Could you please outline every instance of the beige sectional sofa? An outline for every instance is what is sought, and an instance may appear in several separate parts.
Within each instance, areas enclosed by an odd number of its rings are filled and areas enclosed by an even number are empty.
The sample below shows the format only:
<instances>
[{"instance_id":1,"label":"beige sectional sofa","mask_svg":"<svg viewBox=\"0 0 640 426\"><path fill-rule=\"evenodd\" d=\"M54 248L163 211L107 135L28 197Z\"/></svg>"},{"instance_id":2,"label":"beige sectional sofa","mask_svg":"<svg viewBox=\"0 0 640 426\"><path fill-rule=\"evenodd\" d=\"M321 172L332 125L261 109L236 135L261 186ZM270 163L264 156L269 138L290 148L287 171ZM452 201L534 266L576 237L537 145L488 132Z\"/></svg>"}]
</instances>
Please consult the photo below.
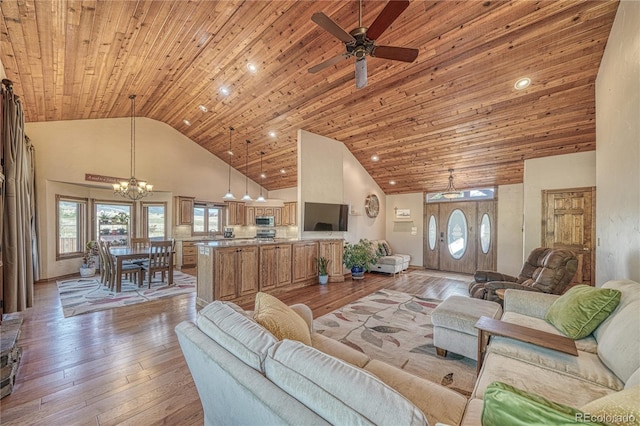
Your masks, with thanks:
<instances>
[{"instance_id":1,"label":"beige sectional sofa","mask_svg":"<svg viewBox=\"0 0 640 426\"><path fill-rule=\"evenodd\" d=\"M613 313L589 337L576 341L580 356L576 357L510 339L493 337L470 400L449 389L369 357L341 343L312 332L312 313L304 304L291 306L305 321L311 333L311 346L288 340L279 341L236 305L216 301L199 311L196 323L182 322L175 329L202 401L206 425L221 424L420 424L481 425L484 391L491 382L500 381L560 403L578 408L598 398L631 389L640 389L640 284L630 281L611 281L604 286L622 291L621 302ZM556 333L555 329L543 320L547 309L558 296L514 290L506 290L503 320Z\"/></svg>"},{"instance_id":2,"label":"beige sectional sofa","mask_svg":"<svg viewBox=\"0 0 640 426\"><path fill-rule=\"evenodd\" d=\"M372 243L374 249L378 251L382 255L378 258L377 263L373 265L370 269L371 272L380 272L394 275L406 270L409 268L410 259L410 255L396 253L392 251L390 246L386 240L373 240Z\"/></svg>"}]
</instances>

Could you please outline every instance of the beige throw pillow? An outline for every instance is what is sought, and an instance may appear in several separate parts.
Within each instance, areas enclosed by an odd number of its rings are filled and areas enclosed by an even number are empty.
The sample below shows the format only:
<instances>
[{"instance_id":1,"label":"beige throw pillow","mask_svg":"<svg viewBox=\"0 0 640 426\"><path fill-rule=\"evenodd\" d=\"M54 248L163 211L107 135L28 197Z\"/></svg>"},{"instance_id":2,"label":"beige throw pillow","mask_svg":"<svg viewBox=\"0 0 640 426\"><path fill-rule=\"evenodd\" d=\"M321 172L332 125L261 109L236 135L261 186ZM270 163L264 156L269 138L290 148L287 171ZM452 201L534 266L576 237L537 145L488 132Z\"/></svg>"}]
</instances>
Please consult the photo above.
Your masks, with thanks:
<instances>
[{"instance_id":1,"label":"beige throw pillow","mask_svg":"<svg viewBox=\"0 0 640 426\"><path fill-rule=\"evenodd\" d=\"M308 324L294 311L288 306L275 297L262 292L256 294L254 313L254 320L273 334L277 339L282 340L284 339L295 340L310 346L311 344L311 338Z\"/></svg>"},{"instance_id":2,"label":"beige throw pillow","mask_svg":"<svg viewBox=\"0 0 640 426\"><path fill-rule=\"evenodd\" d=\"M580 409L597 420L612 425L623 425L627 426L640 425L640 384L630 388L602 397L587 404Z\"/></svg>"}]
</instances>

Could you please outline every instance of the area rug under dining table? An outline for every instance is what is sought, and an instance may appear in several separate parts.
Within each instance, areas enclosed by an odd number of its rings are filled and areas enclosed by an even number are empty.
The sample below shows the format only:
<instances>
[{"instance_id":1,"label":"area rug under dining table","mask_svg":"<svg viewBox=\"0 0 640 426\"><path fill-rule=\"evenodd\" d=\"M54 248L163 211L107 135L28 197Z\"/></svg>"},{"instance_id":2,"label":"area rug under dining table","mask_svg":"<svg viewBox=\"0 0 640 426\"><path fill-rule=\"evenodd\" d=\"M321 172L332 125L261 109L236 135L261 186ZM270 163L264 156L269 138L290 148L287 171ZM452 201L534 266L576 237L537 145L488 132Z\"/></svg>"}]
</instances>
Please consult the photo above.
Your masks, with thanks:
<instances>
[{"instance_id":1,"label":"area rug under dining table","mask_svg":"<svg viewBox=\"0 0 640 426\"><path fill-rule=\"evenodd\" d=\"M314 320L314 331L339 341L361 352L411 373L448 387L466 396L470 395L476 380L476 361L450 352L446 358L437 356L433 341L433 328L430 314L441 301L424 298L384 288L332 312Z\"/></svg>"},{"instance_id":2,"label":"area rug under dining table","mask_svg":"<svg viewBox=\"0 0 640 426\"><path fill-rule=\"evenodd\" d=\"M174 270L173 285L167 285L166 281L162 281L159 274L153 279L149 290L146 279L143 286L139 287L129 280L122 279L122 291L118 293L112 291L100 282L99 276L84 278L76 278L57 282L58 290L63 311L65 317L69 317L82 314L142 303L194 292L196 288L196 277Z\"/></svg>"}]
</instances>

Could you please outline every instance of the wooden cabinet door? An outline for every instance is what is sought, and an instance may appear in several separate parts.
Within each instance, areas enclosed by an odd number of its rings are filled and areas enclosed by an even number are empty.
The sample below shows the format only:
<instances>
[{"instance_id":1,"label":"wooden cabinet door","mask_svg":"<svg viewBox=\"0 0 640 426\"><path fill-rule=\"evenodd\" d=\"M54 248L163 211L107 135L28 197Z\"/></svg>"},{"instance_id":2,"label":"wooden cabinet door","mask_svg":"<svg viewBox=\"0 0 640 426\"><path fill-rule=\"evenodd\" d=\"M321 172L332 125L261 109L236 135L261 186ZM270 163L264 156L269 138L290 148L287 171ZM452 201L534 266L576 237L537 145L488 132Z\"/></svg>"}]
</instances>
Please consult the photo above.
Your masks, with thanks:
<instances>
[{"instance_id":1,"label":"wooden cabinet door","mask_svg":"<svg viewBox=\"0 0 640 426\"><path fill-rule=\"evenodd\" d=\"M245 204L240 202L236 203L236 221L235 225L246 225L246 219Z\"/></svg>"},{"instance_id":2,"label":"wooden cabinet door","mask_svg":"<svg viewBox=\"0 0 640 426\"><path fill-rule=\"evenodd\" d=\"M291 244L285 244L276 246L277 260L277 278L276 287L284 287L290 285L292 281L291 273L292 265L292 251Z\"/></svg>"},{"instance_id":3,"label":"wooden cabinet door","mask_svg":"<svg viewBox=\"0 0 640 426\"><path fill-rule=\"evenodd\" d=\"M300 282L306 280L308 275L307 270L308 264L306 256L307 256L307 245L304 243L294 243L292 246L292 278L294 283Z\"/></svg>"},{"instance_id":4,"label":"wooden cabinet door","mask_svg":"<svg viewBox=\"0 0 640 426\"><path fill-rule=\"evenodd\" d=\"M289 214L290 212L287 203L284 203L284 207L281 209L282 213L282 225L287 226L291 224L291 220Z\"/></svg>"},{"instance_id":5,"label":"wooden cabinet door","mask_svg":"<svg viewBox=\"0 0 640 426\"><path fill-rule=\"evenodd\" d=\"M282 208L281 208L278 207L273 209L274 213L274 222L275 226L280 226L284 225L282 219Z\"/></svg>"},{"instance_id":6,"label":"wooden cabinet door","mask_svg":"<svg viewBox=\"0 0 640 426\"><path fill-rule=\"evenodd\" d=\"M255 225L255 221L256 213L255 215L256 210L255 207L246 207L246 225L251 226Z\"/></svg>"},{"instance_id":7,"label":"wooden cabinet door","mask_svg":"<svg viewBox=\"0 0 640 426\"><path fill-rule=\"evenodd\" d=\"M289 225L296 225L297 221L297 202L289 202L291 203L287 203L287 208L289 216Z\"/></svg>"},{"instance_id":8,"label":"wooden cabinet door","mask_svg":"<svg viewBox=\"0 0 640 426\"><path fill-rule=\"evenodd\" d=\"M215 300L229 300L237 297L236 285L238 265L237 264L237 248L232 247L230 248L219 248L215 250L214 261L214 281L216 285L215 292Z\"/></svg>"},{"instance_id":9,"label":"wooden cabinet door","mask_svg":"<svg viewBox=\"0 0 640 426\"><path fill-rule=\"evenodd\" d=\"M258 270L258 247L256 246L238 248L236 265L237 285L237 290L238 296L244 296L257 293L259 289Z\"/></svg>"},{"instance_id":10,"label":"wooden cabinet door","mask_svg":"<svg viewBox=\"0 0 640 426\"><path fill-rule=\"evenodd\" d=\"M344 281L343 268L343 245L342 240L329 240L325 241L320 241L319 246L319 251L320 257L324 257L330 260L328 271L329 273L329 281L334 282L340 282Z\"/></svg>"},{"instance_id":11,"label":"wooden cabinet door","mask_svg":"<svg viewBox=\"0 0 640 426\"><path fill-rule=\"evenodd\" d=\"M317 277L318 273L317 261L318 255L318 245L315 241L311 243L306 243L305 248L305 259L307 263L306 274L306 279Z\"/></svg>"},{"instance_id":12,"label":"wooden cabinet door","mask_svg":"<svg viewBox=\"0 0 640 426\"><path fill-rule=\"evenodd\" d=\"M277 251L275 245L260 246L260 290L269 290L275 288L277 283Z\"/></svg>"},{"instance_id":13,"label":"wooden cabinet door","mask_svg":"<svg viewBox=\"0 0 640 426\"><path fill-rule=\"evenodd\" d=\"M179 196L175 198L175 221L177 226L184 225L193 225L193 217L194 197L185 197Z\"/></svg>"}]
</instances>

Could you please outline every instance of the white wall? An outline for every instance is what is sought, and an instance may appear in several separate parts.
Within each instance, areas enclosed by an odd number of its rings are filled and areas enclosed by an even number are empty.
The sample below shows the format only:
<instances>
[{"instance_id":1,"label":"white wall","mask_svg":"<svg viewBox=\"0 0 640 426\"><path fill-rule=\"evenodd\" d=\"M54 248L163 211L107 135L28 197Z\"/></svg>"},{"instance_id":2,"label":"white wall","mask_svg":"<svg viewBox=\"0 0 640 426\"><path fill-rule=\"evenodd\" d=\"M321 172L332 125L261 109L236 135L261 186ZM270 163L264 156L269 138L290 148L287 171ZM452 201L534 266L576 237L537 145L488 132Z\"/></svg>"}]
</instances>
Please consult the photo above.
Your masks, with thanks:
<instances>
[{"instance_id":1,"label":"white wall","mask_svg":"<svg viewBox=\"0 0 640 426\"><path fill-rule=\"evenodd\" d=\"M80 259L55 261L55 208L55 194L74 195L66 192L78 192L84 197L99 198L104 200L115 199L108 186L85 181L85 173L125 178L130 176L130 118L116 119L84 120L26 123L26 132L36 148L36 160L39 219L39 229L46 231L41 240L41 272L44 279L77 272ZM147 179L157 193L149 197L149 201L168 201L168 209L172 209L171 199L173 195L193 196L200 200L221 201L228 186L228 168L227 164L166 124L148 118L136 118L136 177ZM237 196L244 194L245 182L244 175L232 169L232 189ZM249 191L254 198L259 194L259 186L250 180ZM85 188L79 185L91 185L102 190ZM76 184L76 190L67 185L61 186L60 183Z\"/></svg>"},{"instance_id":2,"label":"white wall","mask_svg":"<svg viewBox=\"0 0 640 426\"><path fill-rule=\"evenodd\" d=\"M388 195L386 198L386 239L394 252L411 255L410 265L421 267L425 264L423 263L424 253L423 247L424 227L424 212L425 202L423 193L413 193L409 194ZM411 215L409 219L396 219L395 214L395 208L404 209L410 209Z\"/></svg>"},{"instance_id":3,"label":"white wall","mask_svg":"<svg viewBox=\"0 0 640 426\"><path fill-rule=\"evenodd\" d=\"M342 204L349 204L356 214L349 216L348 232L305 232L302 225L298 226L300 236L307 238L343 238L350 242L357 242L360 238L375 239L383 238L385 233L385 195L375 182L362 166L341 142L302 130L298 131L298 223L303 224L302 218L305 202L320 202ZM380 199L380 214L376 219L368 218L364 213L364 200L369 193L375 193Z\"/></svg>"},{"instance_id":4,"label":"white wall","mask_svg":"<svg viewBox=\"0 0 640 426\"><path fill-rule=\"evenodd\" d=\"M596 151L587 152L570 154L526 160L524 166L524 201L523 210L525 219L524 230L524 247L523 256L527 256L534 248L541 246L542 195L540 191L544 190L586 187L596 186L595 172L596 162Z\"/></svg>"},{"instance_id":5,"label":"white wall","mask_svg":"<svg viewBox=\"0 0 640 426\"><path fill-rule=\"evenodd\" d=\"M596 233L597 237L596 258L596 285L600 286L610 279L630 279L640 282L640 30L640 1L620 1L616 17L607 44L596 81L596 180L597 184L596 203Z\"/></svg>"},{"instance_id":6,"label":"white wall","mask_svg":"<svg viewBox=\"0 0 640 426\"><path fill-rule=\"evenodd\" d=\"M500 185L498 191L497 222L497 249L496 270L502 273L517 276L521 269L526 255L523 252L523 223L524 219L523 208L524 201L523 192L524 184Z\"/></svg>"}]
</instances>

